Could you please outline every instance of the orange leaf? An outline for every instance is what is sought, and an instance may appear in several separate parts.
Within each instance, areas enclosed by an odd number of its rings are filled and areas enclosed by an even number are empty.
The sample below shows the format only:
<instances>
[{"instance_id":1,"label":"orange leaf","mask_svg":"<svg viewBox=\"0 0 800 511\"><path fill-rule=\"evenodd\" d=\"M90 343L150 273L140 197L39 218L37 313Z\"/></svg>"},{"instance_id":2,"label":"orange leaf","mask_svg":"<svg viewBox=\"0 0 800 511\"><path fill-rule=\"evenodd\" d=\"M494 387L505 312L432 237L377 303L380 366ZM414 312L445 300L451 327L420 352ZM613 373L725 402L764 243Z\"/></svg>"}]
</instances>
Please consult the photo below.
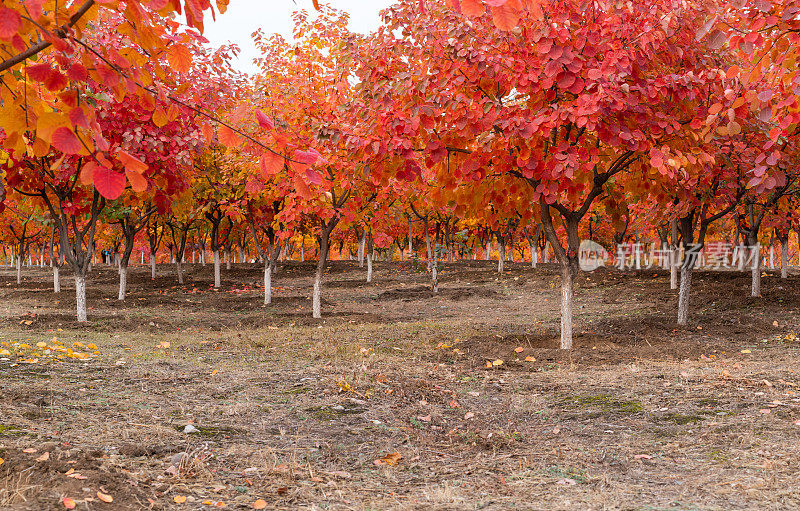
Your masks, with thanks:
<instances>
[{"instance_id":1,"label":"orange leaf","mask_svg":"<svg viewBox=\"0 0 800 511\"><path fill-rule=\"evenodd\" d=\"M389 465L396 465L402 457L402 456L399 452L396 452L388 454L383 458L382 457L382 461Z\"/></svg>"},{"instance_id":2,"label":"orange leaf","mask_svg":"<svg viewBox=\"0 0 800 511\"><path fill-rule=\"evenodd\" d=\"M284 163L284 159L281 155L269 152L262 155L260 161L262 174L263 174L265 178L269 178L283 169Z\"/></svg>"},{"instance_id":3,"label":"orange leaf","mask_svg":"<svg viewBox=\"0 0 800 511\"><path fill-rule=\"evenodd\" d=\"M172 68L180 73L186 73L191 69L192 61L192 55L189 49L180 44L173 44L168 50L167 60Z\"/></svg>"},{"instance_id":4,"label":"orange leaf","mask_svg":"<svg viewBox=\"0 0 800 511\"><path fill-rule=\"evenodd\" d=\"M480 0L461 0L460 4L462 13L468 16L478 16L482 15L485 11L485 7Z\"/></svg>"},{"instance_id":5,"label":"orange leaf","mask_svg":"<svg viewBox=\"0 0 800 511\"><path fill-rule=\"evenodd\" d=\"M251 507L254 509L260 509L258 510L264 509L268 506L266 501L262 499L259 499L253 502Z\"/></svg>"},{"instance_id":6,"label":"orange leaf","mask_svg":"<svg viewBox=\"0 0 800 511\"><path fill-rule=\"evenodd\" d=\"M76 503L72 498L66 497L61 501L66 509L71 510L76 508Z\"/></svg>"},{"instance_id":7,"label":"orange leaf","mask_svg":"<svg viewBox=\"0 0 800 511\"><path fill-rule=\"evenodd\" d=\"M169 120L166 114L163 109L159 107L153 112L152 116L152 120L155 125L160 128L168 124Z\"/></svg>"},{"instance_id":8,"label":"orange leaf","mask_svg":"<svg viewBox=\"0 0 800 511\"><path fill-rule=\"evenodd\" d=\"M98 498L102 501L106 503L112 503L114 498L110 495L102 492L98 490L96 494Z\"/></svg>"},{"instance_id":9,"label":"orange leaf","mask_svg":"<svg viewBox=\"0 0 800 511\"><path fill-rule=\"evenodd\" d=\"M510 31L518 25L519 21L519 15L516 9L507 4L497 7L492 7L491 9L495 26L502 31Z\"/></svg>"},{"instance_id":10,"label":"orange leaf","mask_svg":"<svg viewBox=\"0 0 800 511\"><path fill-rule=\"evenodd\" d=\"M140 193L146 191L148 187L147 179L140 174L126 169L125 173L129 183L130 183L132 188L135 192Z\"/></svg>"},{"instance_id":11,"label":"orange leaf","mask_svg":"<svg viewBox=\"0 0 800 511\"><path fill-rule=\"evenodd\" d=\"M181 504L186 502L187 498L186 496L182 496L176 495L173 499L175 503Z\"/></svg>"},{"instance_id":12,"label":"orange leaf","mask_svg":"<svg viewBox=\"0 0 800 511\"><path fill-rule=\"evenodd\" d=\"M222 126L219 130L219 139L222 144L228 147L237 147L242 144L241 137L237 134L230 128L226 126Z\"/></svg>"},{"instance_id":13,"label":"orange leaf","mask_svg":"<svg viewBox=\"0 0 800 511\"><path fill-rule=\"evenodd\" d=\"M122 163L126 170L140 174L144 172L148 169L148 165L143 162L137 158L124 151L119 150L116 155L117 159Z\"/></svg>"}]
</instances>

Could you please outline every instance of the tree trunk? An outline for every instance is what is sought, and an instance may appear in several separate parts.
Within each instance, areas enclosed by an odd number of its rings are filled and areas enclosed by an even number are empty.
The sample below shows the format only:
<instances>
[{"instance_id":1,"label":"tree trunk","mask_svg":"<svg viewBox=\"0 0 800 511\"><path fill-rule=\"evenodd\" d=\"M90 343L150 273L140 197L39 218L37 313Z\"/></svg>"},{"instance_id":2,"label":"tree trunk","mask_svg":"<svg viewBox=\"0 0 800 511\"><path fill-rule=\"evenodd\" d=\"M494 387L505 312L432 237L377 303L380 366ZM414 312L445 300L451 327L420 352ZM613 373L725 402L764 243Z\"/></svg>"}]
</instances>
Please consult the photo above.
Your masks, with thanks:
<instances>
[{"instance_id":1,"label":"tree trunk","mask_svg":"<svg viewBox=\"0 0 800 511\"><path fill-rule=\"evenodd\" d=\"M225 258L226 270L230 270L231 268L231 252L229 248L225 248Z\"/></svg>"},{"instance_id":2,"label":"tree trunk","mask_svg":"<svg viewBox=\"0 0 800 511\"><path fill-rule=\"evenodd\" d=\"M358 252L358 261L359 267L363 267L364 265L365 254L366 236L367 234L365 229L361 236L359 241Z\"/></svg>"},{"instance_id":3,"label":"tree trunk","mask_svg":"<svg viewBox=\"0 0 800 511\"><path fill-rule=\"evenodd\" d=\"M271 284L272 282L271 259L267 259L264 266L264 304L267 305L271 304L271 300L272 288Z\"/></svg>"},{"instance_id":4,"label":"tree trunk","mask_svg":"<svg viewBox=\"0 0 800 511\"><path fill-rule=\"evenodd\" d=\"M52 266L53 270L53 277L54 293L61 293L60 274L60 269L58 265L55 264Z\"/></svg>"},{"instance_id":5,"label":"tree trunk","mask_svg":"<svg viewBox=\"0 0 800 511\"><path fill-rule=\"evenodd\" d=\"M562 265L561 292L561 319L560 324L561 332L560 349L572 349L573 345L573 330L572 326L574 297L574 287L575 273L570 264Z\"/></svg>"},{"instance_id":6,"label":"tree trunk","mask_svg":"<svg viewBox=\"0 0 800 511\"><path fill-rule=\"evenodd\" d=\"M409 259L413 259L413 235L412 224L410 219L409 217L408 226L408 247L409 253L408 255Z\"/></svg>"},{"instance_id":7,"label":"tree trunk","mask_svg":"<svg viewBox=\"0 0 800 511\"><path fill-rule=\"evenodd\" d=\"M366 280L367 284L372 282L373 272L373 255L371 251L369 251L366 256L367 264L367 273Z\"/></svg>"},{"instance_id":8,"label":"tree trunk","mask_svg":"<svg viewBox=\"0 0 800 511\"><path fill-rule=\"evenodd\" d=\"M757 242L751 245L754 253L752 266L751 269L751 297L761 297L761 257L760 246Z\"/></svg>"},{"instance_id":9,"label":"tree trunk","mask_svg":"<svg viewBox=\"0 0 800 511\"><path fill-rule=\"evenodd\" d=\"M87 322L86 290L86 284L85 275L80 275L77 271L75 275L76 295L77 322Z\"/></svg>"},{"instance_id":10,"label":"tree trunk","mask_svg":"<svg viewBox=\"0 0 800 511\"><path fill-rule=\"evenodd\" d=\"M680 286L678 304L678 315L677 320L678 324L684 326L688 324L689 306L694 260L684 262L680 270Z\"/></svg>"},{"instance_id":11,"label":"tree trunk","mask_svg":"<svg viewBox=\"0 0 800 511\"><path fill-rule=\"evenodd\" d=\"M151 280L155 280L157 275L156 268L156 256L155 252L151 251L150 254L151 277Z\"/></svg>"},{"instance_id":12,"label":"tree trunk","mask_svg":"<svg viewBox=\"0 0 800 511\"><path fill-rule=\"evenodd\" d=\"M213 253L214 259L214 288L221 288L221 277L220 270L221 262L219 249L214 249Z\"/></svg>"},{"instance_id":13,"label":"tree trunk","mask_svg":"<svg viewBox=\"0 0 800 511\"><path fill-rule=\"evenodd\" d=\"M176 267L179 286L180 285L184 284L184 279L182 267L182 261L178 260L177 262L176 260Z\"/></svg>"},{"instance_id":14,"label":"tree trunk","mask_svg":"<svg viewBox=\"0 0 800 511\"><path fill-rule=\"evenodd\" d=\"M497 237L498 241L498 265L497 269L498 273L504 273L505 253L505 238L498 235Z\"/></svg>"},{"instance_id":15,"label":"tree trunk","mask_svg":"<svg viewBox=\"0 0 800 511\"><path fill-rule=\"evenodd\" d=\"M670 288L673 290L678 289L678 269L679 257L678 234L678 226L677 219L673 219L670 224L671 232L671 249L669 253L670 275Z\"/></svg>"},{"instance_id":16,"label":"tree trunk","mask_svg":"<svg viewBox=\"0 0 800 511\"><path fill-rule=\"evenodd\" d=\"M127 279L128 269L127 264L121 264L119 272L119 285L118 300L124 301L126 297L127 285Z\"/></svg>"},{"instance_id":17,"label":"tree trunk","mask_svg":"<svg viewBox=\"0 0 800 511\"><path fill-rule=\"evenodd\" d=\"M543 256L543 262L545 263L549 263L549 259L550 243L548 240L545 245Z\"/></svg>"},{"instance_id":18,"label":"tree trunk","mask_svg":"<svg viewBox=\"0 0 800 511\"><path fill-rule=\"evenodd\" d=\"M21 255L18 254L16 264L16 282L17 284L21 284L21 273L22 259Z\"/></svg>"},{"instance_id":19,"label":"tree trunk","mask_svg":"<svg viewBox=\"0 0 800 511\"><path fill-rule=\"evenodd\" d=\"M788 276L788 268L789 250L788 235L785 239L781 239L781 278L785 280Z\"/></svg>"},{"instance_id":20,"label":"tree trunk","mask_svg":"<svg viewBox=\"0 0 800 511\"><path fill-rule=\"evenodd\" d=\"M321 289L323 276L329 250L329 237L331 232L335 226L335 222L329 226L323 227L319 240L320 247L319 254L319 258L315 274L312 299L312 317L316 319L321 319Z\"/></svg>"}]
</instances>

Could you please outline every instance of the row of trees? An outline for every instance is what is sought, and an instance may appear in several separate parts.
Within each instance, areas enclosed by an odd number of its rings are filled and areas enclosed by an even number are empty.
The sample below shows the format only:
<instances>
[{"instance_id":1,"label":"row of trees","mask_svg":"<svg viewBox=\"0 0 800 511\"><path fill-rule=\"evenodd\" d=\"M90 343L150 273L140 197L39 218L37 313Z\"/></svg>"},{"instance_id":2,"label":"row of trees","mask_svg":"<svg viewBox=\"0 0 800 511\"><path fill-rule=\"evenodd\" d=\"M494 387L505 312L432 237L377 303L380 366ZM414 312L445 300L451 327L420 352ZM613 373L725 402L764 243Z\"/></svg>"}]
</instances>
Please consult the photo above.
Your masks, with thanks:
<instances>
[{"instance_id":1,"label":"row of trees","mask_svg":"<svg viewBox=\"0 0 800 511\"><path fill-rule=\"evenodd\" d=\"M0 23L6 53L25 57L0 69L8 83L0 113L4 130L4 236L12 236L21 256L36 236L47 236L75 275L79 321L86 321L85 280L101 234L120 256L120 300L125 298L128 263L139 242L155 253L166 236L179 266L190 244L213 252L217 288L222 256L234 246L251 246L264 262L265 301L269 302L275 262L291 241L314 239L317 264L313 296L313 317L321 317L322 276L332 248L355 243L371 271L373 249L422 242L434 289L438 289L438 260L497 239L501 271L506 247L516 239L551 250L562 272L561 347L572 347L572 303L582 238L621 242L632 236L659 240L675 254L682 248L688 262L679 266L678 324L687 324L694 257L709 239L732 239L751 247L776 239L788 250L788 233L797 226L799 91L797 53L800 25L797 1L725 3L661 0L645 4L579 0L403 1L384 12L384 24L367 38L347 31L347 15L324 5L316 15L296 12L293 41L256 32L259 73L245 78L228 65L236 47L207 51L199 32L208 2L129 3L122 13L112 4L60 7L35 13L23 2L18 23ZM761 257L753 257L752 295L761 295ZM172 21L183 5L190 29ZM31 54L36 36L50 44Z\"/></svg>"}]
</instances>

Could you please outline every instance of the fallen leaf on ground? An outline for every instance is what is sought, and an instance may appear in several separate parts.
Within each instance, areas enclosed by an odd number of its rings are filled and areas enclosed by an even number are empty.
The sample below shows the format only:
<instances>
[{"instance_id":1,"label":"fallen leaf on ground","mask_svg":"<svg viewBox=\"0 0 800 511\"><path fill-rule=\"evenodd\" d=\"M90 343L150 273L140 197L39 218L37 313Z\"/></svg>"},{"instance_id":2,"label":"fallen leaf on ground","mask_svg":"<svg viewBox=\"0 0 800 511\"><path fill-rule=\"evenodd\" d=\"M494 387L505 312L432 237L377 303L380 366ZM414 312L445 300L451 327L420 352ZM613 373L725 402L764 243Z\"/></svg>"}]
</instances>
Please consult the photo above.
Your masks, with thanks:
<instances>
[{"instance_id":1,"label":"fallen leaf on ground","mask_svg":"<svg viewBox=\"0 0 800 511\"><path fill-rule=\"evenodd\" d=\"M638 455L634 455L634 459L648 459L648 460L653 458L653 456L646 454L636 454Z\"/></svg>"},{"instance_id":2,"label":"fallen leaf on ground","mask_svg":"<svg viewBox=\"0 0 800 511\"><path fill-rule=\"evenodd\" d=\"M111 503L113 502L113 498L111 495L98 490L96 494L98 498L102 501L106 503Z\"/></svg>"},{"instance_id":3,"label":"fallen leaf on ground","mask_svg":"<svg viewBox=\"0 0 800 511\"><path fill-rule=\"evenodd\" d=\"M182 496L176 495L173 499L174 502L179 504L184 503L186 502L187 498L186 496Z\"/></svg>"},{"instance_id":4,"label":"fallen leaf on ground","mask_svg":"<svg viewBox=\"0 0 800 511\"><path fill-rule=\"evenodd\" d=\"M402 456L399 452L395 452L393 453L387 454L381 461L389 465L396 465L398 462L402 457Z\"/></svg>"},{"instance_id":5,"label":"fallen leaf on ground","mask_svg":"<svg viewBox=\"0 0 800 511\"><path fill-rule=\"evenodd\" d=\"M48 452L46 452L37 458L36 459L37 462L43 462L48 460L50 455L50 453Z\"/></svg>"},{"instance_id":6,"label":"fallen leaf on ground","mask_svg":"<svg viewBox=\"0 0 800 511\"><path fill-rule=\"evenodd\" d=\"M63 504L65 508L71 510L76 508L76 502L71 498L65 497L62 501Z\"/></svg>"},{"instance_id":7,"label":"fallen leaf on ground","mask_svg":"<svg viewBox=\"0 0 800 511\"><path fill-rule=\"evenodd\" d=\"M265 509L267 505L266 501L262 499L257 499L259 500L254 501L251 506L254 509Z\"/></svg>"},{"instance_id":8,"label":"fallen leaf on ground","mask_svg":"<svg viewBox=\"0 0 800 511\"><path fill-rule=\"evenodd\" d=\"M525 359L526 362L535 362L536 360L536 358L532 356L527 356Z\"/></svg>"},{"instance_id":9,"label":"fallen leaf on ground","mask_svg":"<svg viewBox=\"0 0 800 511\"><path fill-rule=\"evenodd\" d=\"M513 350L517 353L522 353L524 350L524 348L522 347L518 347Z\"/></svg>"}]
</instances>

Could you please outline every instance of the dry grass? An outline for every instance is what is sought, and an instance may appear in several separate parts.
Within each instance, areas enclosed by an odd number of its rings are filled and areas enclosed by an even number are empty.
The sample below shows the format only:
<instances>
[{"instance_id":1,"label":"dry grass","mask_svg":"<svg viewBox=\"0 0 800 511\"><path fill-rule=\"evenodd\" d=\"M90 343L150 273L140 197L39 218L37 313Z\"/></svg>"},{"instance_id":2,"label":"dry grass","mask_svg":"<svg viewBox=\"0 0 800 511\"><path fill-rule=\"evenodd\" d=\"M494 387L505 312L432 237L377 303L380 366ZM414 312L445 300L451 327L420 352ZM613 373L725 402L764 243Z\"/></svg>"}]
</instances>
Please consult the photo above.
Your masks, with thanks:
<instances>
[{"instance_id":1,"label":"dry grass","mask_svg":"<svg viewBox=\"0 0 800 511\"><path fill-rule=\"evenodd\" d=\"M18 509L52 509L66 495L90 510L110 508L91 498L100 487L115 497L115 509L212 509L205 501L243 510L260 497L274 509L670 509L788 509L800 507L796 462L800 441L800 377L795 373L800 343L783 338L798 327L798 283L766 278L764 299L740 306L735 294L747 281L732 275L700 275L693 301L698 304L692 329L677 329L670 323L674 297L665 289L666 275L592 274L578 290L578 347L569 357L555 348L557 297L553 267L531 271L521 264L499 279L488 264L445 268L443 296L432 297L419 290L426 276L407 267L378 265L375 285L358 284L362 270L339 264L328 277L326 320L310 321L306 295L312 266L290 265L275 281L280 287L274 307L261 308L258 289L231 292L259 279L259 268L237 269L222 292L208 291L210 268L193 268L187 289L174 288L167 277L153 284L139 271L131 277L132 296L124 306L114 302L113 271L96 272L90 297L92 325L80 326L70 320L70 289L58 298L47 292L42 272L16 290L9 273L0 273L0 305L8 318L0 327L0 340L61 340L97 343L102 355L96 361L41 366L1 362L0 439L0 506ZM378 462L395 451L403 457L394 465ZM29 312L35 312L31 326L18 323ZM505 364L486 370L484 362L498 359ZM67 478L70 467L87 479ZM187 423L201 432L182 433ZM35 461L48 451L48 461Z\"/></svg>"}]
</instances>

